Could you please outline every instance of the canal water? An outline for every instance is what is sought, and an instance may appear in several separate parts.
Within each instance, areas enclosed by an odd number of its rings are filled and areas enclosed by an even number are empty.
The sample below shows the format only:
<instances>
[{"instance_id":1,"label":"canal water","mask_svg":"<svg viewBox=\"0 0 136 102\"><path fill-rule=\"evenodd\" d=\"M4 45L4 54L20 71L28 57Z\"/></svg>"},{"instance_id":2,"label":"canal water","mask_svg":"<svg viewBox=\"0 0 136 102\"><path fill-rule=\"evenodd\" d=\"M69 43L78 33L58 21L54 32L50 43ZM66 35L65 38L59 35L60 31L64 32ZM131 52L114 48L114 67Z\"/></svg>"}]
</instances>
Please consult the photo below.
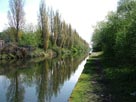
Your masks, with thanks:
<instances>
[{"instance_id":1,"label":"canal water","mask_svg":"<svg viewBox=\"0 0 136 102\"><path fill-rule=\"evenodd\" d=\"M0 64L0 102L68 102L68 98L69 98L72 91L77 82L86 62L87 57L85 56L78 56L74 57L63 58L49 59L36 59L17 61L1 61Z\"/></svg>"}]
</instances>

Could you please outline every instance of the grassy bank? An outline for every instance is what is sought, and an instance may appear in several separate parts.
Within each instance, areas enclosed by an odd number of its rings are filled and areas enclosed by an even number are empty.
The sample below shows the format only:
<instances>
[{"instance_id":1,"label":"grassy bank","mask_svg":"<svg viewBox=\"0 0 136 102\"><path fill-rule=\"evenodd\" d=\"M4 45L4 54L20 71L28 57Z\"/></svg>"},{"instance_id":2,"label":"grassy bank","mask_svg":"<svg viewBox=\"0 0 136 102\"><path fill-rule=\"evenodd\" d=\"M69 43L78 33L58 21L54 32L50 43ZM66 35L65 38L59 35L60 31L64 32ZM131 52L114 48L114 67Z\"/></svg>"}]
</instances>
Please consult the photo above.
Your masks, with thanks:
<instances>
[{"instance_id":1,"label":"grassy bank","mask_svg":"<svg viewBox=\"0 0 136 102\"><path fill-rule=\"evenodd\" d=\"M95 61L98 60L100 59L96 57L98 57L101 53L94 53L92 54L91 55L91 56L87 61L84 69L79 79L77 84L74 89L69 99L70 102L98 102L100 98L99 95L96 94L97 89L98 90L101 90L101 88L99 84L98 84L96 80L100 78L99 77L98 73L96 73L96 71L97 67L100 67L98 66L95 66ZM94 61L92 61L93 59Z\"/></svg>"},{"instance_id":2,"label":"grassy bank","mask_svg":"<svg viewBox=\"0 0 136 102\"><path fill-rule=\"evenodd\" d=\"M101 53L92 53L92 54L88 60L76 86L75 87L69 99L70 102L136 102L136 67L134 66L118 65L120 64L115 65L115 62L113 65L112 61L106 61L102 59Z\"/></svg>"}]
</instances>

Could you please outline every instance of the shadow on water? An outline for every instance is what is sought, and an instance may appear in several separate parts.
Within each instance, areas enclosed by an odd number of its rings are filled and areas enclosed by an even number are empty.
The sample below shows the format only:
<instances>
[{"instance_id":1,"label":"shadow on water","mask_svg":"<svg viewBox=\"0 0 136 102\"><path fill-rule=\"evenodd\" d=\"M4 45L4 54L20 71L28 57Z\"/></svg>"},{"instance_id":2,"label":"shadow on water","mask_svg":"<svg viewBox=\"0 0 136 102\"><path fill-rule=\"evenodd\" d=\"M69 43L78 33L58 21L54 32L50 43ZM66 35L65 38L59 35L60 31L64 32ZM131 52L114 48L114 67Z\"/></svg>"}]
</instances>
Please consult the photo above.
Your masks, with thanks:
<instances>
[{"instance_id":1,"label":"shadow on water","mask_svg":"<svg viewBox=\"0 0 136 102\"><path fill-rule=\"evenodd\" d=\"M68 81L78 68L78 65L87 57L85 56L77 56L75 57L62 58L50 59L38 59L24 60L16 61L18 60L8 61L1 61L0 64L0 102L45 102L53 102L53 100L57 99L57 96L59 96L60 92L65 92L65 90L61 90L66 81ZM65 99L65 102L67 102L67 99ZM54 101L57 102L57 101L58 100ZM68 95L67 98L69 97Z\"/></svg>"}]
</instances>

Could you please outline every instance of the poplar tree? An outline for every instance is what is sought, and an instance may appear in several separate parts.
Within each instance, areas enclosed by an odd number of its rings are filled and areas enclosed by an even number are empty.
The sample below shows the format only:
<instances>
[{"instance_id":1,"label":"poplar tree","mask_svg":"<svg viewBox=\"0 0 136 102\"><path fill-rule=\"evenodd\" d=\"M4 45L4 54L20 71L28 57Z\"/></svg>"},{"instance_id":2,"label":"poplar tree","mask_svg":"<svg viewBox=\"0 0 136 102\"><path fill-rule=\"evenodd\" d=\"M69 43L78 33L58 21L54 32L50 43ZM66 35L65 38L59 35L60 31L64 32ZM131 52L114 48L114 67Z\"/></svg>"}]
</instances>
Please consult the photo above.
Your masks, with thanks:
<instances>
[{"instance_id":1,"label":"poplar tree","mask_svg":"<svg viewBox=\"0 0 136 102\"><path fill-rule=\"evenodd\" d=\"M9 0L9 5L8 18L10 27L15 28L16 32L15 30L15 41L18 42L19 40L19 32L21 29L22 27L23 29L24 23L24 15L25 15L23 7L24 7L24 1L22 0Z\"/></svg>"},{"instance_id":2,"label":"poplar tree","mask_svg":"<svg viewBox=\"0 0 136 102\"><path fill-rule=\"evenodd\" d=\"M40 11L39 18L39 24L40 30L42 35L41 36L43 47L43 48L46 52L48 48L49 39L49 35L48 22L48 17L46 9L45 1L43 0L41 0L39 8L39 13Z\"/></svg>"}]
</instances>

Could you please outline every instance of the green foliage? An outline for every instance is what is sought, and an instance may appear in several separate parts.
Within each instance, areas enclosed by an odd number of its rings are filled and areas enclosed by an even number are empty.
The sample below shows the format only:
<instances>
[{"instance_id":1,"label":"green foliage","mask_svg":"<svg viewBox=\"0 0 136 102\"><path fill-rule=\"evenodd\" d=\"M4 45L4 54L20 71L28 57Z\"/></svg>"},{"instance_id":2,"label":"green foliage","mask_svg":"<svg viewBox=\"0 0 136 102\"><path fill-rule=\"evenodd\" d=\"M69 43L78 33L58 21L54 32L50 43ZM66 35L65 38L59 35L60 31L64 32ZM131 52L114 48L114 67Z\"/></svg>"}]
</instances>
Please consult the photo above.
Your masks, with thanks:
<instances>
[{"instance_id":1,"label":"green foliage","mask_svg":"<svg viewBox=\"0 0 136 102\"><path fill-rule=\"evenodd\" d=\"M7 42L14 42L19 45L30 45L46 50L44 51L48 51L48 49L52 49L57 48L58 51L55 52L62 52L64 53L66 51L59 51L61 48L61 50L64 49L71 51L71 50L76 53L80 53L84 52L89 51L89 46L87 42L81 38L75 29L73 29L71 25L66 23L64 20L62 22L61 17L58 11L57 10L55 14L51 8L51 10L46 8L46 4L45 4L44 0L41 0L39 7L38 23L38 27L37 25L35 26L31 24L28 24L27 27L22 30L22 28L21 30L23 24L22 24L16 28L16 26L15 25L8 28L0 34L0 38L6 41ZM15 11L18 13L20 14L22 12L21 18L18 20L23 20L24 15L23 8L24 5L21 5L21 7L19 9L23 10L19 12ZM11 5L14 2L10 2L10 6L11 12L12 10L12 8L17 9L13 7L15 5ZM22 3L23 0L19 0L19 3ZM9 20L9 22L11 17L10 16ZM13 0L11 1L16 1L14 0ZM18 21L17 21L15 22L20 22ZM9 13L13 13L13 12L12 12ZM8 23L13 23L11 22Z\"/></svg>"},{"instance_id":2,"label":"green foliage","mask_svg":"<svg viewBox=\"0 0 136 102\"><path fill-rule=\"evenodd\" d=\"M1 33L1 38L7 42L14 42L15 40L15 28L11 27L8 28L2 32Z\"/></svg>"},{"instance_id":3,"label":"green foliage","mask_svg":"<svg viewBox=\"0 0 136 102\"><path fill-rule=\"evenodd\" d=\"M118 62L125 62L134 64L134 62L136 59L136 32L135 28L136 24L135 22L136 18L136 1L134 0L120 0L119 4L118 5L117 12L113 12L109 13L106 20L101 22L96 26L93 37L92 42L93 40L93 48L99 50L103 50L105 58L115 59Z\"/></svg>"},{"instance_id":4,"label":"green foliage","mask_svg":"<svg viewBox=\"0 0 136 102\"><path fill-rule=\"evenodd\" d=\"M37 47L39 46L40 42L40 40L37 34L32 32L25 32L27 33L23 34L19 42L19 45L31 45Z\"/></svg>"},{"instance_id":5,"label":"green foliage","mask_svg":"<svg viewBox=\"0 0 136 102\"><path fill-rule=\"evenodd\" d=\"M106 86L107 89L106 92L111 94L112 98L110 99L114 102L134 102L136 99L136 97L131 94L134 92L136 91L134 91L136 87L135 86L136 82L135 77L136 77L135 72L136 72L135 68L129 66L121 67L115 66L117 67L110 66L106 67L106 65L104 69L105 78L106 82L107 82L105 86Z\"/></svg>"},{"instance_id":6,"label":"green foliage","mask_svg":"<svg viewBox=\"0 0 136 102\"><path fill-rule=\"evenodd\" d=\"M107 64L107 60L103 60L102 56L102 52L92 53L89 59L88 59L84 69L80 77L76 86L75 87L69 100L71 102L99 102L103 101L110 102L135 102L136 100L135 93L136 85L135 87L136 81L136 68L135 66L113 65L113 62L109 64L108 62Z\"/></svg>"}]
</instances>

